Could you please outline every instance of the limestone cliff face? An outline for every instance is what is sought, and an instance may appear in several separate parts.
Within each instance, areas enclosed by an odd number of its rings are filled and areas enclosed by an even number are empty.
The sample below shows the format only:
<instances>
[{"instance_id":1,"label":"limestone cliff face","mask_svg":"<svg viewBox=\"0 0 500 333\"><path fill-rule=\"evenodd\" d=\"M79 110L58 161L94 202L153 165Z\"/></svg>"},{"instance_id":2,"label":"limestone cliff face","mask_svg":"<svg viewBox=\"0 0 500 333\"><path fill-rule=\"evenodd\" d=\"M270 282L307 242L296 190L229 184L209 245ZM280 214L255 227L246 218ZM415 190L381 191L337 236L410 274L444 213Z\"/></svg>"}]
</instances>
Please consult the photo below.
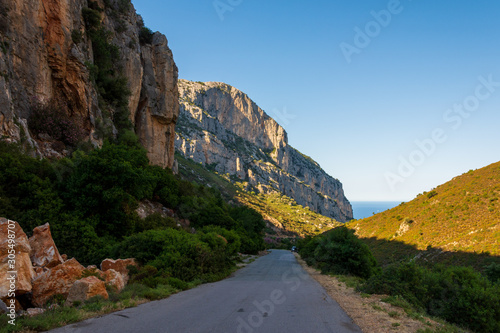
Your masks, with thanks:
<instances>
[{"instance_id":1,"label":"limestone cliff face","mask_svg":"<svg viewBox=\"0 0 500 333\"><path fill-rule=\"evenodd\" d=\"M163 166L173 167L174 129L179 110L177 82L177 68L165 37L159 33L154 34L151 42L147 44L138 43L142 21L129 1L117 0L99 0L95 2L84 0L0 0L0 136L7 140L31 145L41 156L60 155L41 139L31 134L26 125L35 101L60 100L66 105L69 116L82 122L87 138L96 146L102 145L102 137L95 131L100 124L111 123L107 114L115 112L112 105L104 107L99 102L99 95L90 77L90 69L93 63L94 52L92 43L87 34L82 9L92 5L101 8L102 26L110 32L110 42L118 47L121 57L119 64L127 80L130 93L128 100L130 118L141 141L147 150L152 163Z\"/></svg>"},{"instance_id":2,"label":"limestone cliff face","mask_svg":"<svg viewBox=\"0 0 500 333\"><path fill-rule=\"evenodd\" d=\"M203 83L179 80L180 104L180 114L176 129L175 151L223 174L229 173L234 181L247 182L249 188L254 188L264 193L280 192L294 199L300 204L314 211L342 222L352 219L352 207L344 195L341 183L324 172L317 163L288 145L287 132L253 102L246 94L224 83L209 82Z\"/></svg>"}]
</instances>

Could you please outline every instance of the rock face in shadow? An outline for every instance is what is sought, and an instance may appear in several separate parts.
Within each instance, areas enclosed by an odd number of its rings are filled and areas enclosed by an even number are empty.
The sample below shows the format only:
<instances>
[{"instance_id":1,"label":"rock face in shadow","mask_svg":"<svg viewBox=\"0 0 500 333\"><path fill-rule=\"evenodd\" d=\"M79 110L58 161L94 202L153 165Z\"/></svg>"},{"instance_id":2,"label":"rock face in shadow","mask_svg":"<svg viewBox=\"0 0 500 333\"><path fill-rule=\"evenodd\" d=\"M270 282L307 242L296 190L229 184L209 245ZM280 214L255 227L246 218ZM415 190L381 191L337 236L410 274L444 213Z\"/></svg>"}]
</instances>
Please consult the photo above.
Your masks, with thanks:
<instances>
[{"instance_id":1,"label":"rock face in shadow","mask_svg":"<svg viewBox=\"0 0 500 333\"><path fill-rule=\"evenodd\" d=\"M314 211L342 222L352 219L352 208L345 196L340 181L330 176L314 161L289 145L286 131L251 100L247 95L235 88L223 83L213 82L204 83L179 80L180 104L180 113L176 131L176 150L181 154L222 174L229 174L233 180L245 183L248 187L264 193L279 192L292 198L299 204L308 207Z\"/></svg>"},{"instance_id":2,"label":"rock face in shadow","mask_svg":"<svg viewBox=\"0 0 500 333\"><path fill-rule=\"evenodd\" d=\"M118 107L103 103L91 75L94 64L95 47L89 37L82 12L91 2L84 0L0 0L0 136L9 141L16 142L32 147L38 156L52 156L59 157L68 153L63 149L56 149L51 139L33 134L28 127L28 120L36 104L58 101L63 105L68 116L83 129L85 137L95 146L100 146L103 141L102 128L106 126L116 133L111 120ZM150 41L139 43L144 24L131 3L119 0L99 0L92 3L100 8L101 26L109 32L109 41L118 48L121 59L116 65L127 80L127 87L130 92L127 102L130 119L141 142L147 150L151 163L165 167L173 167L174 129L179 110L177 82L177 69L165 35L156 32Z\"/></svg>"}]
</instances>

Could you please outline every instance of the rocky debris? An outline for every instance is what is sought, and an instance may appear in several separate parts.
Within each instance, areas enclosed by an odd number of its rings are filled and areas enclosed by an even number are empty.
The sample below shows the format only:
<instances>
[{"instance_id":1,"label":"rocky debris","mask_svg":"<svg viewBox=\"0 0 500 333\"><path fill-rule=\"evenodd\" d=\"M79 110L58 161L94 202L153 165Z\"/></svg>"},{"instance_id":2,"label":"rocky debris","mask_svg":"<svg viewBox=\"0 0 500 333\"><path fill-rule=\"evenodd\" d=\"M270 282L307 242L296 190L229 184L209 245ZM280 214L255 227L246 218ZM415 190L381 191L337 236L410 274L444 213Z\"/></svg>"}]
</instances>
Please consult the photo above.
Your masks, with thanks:
<instances>
[{"instance_id":1,"label":"rocky debris","mask_svg":"<svg viewBox=\"0 0 500 333\"><path fill-rule=\"evenodd\" d=\"M122 275L113 269L109 269L103 272L103 274L104 280L105 278L106 285L110 286L116 290L118 292L122 291L125 287L126 283Z\"/></svg>"},{"instance_id":2,"label":"rocky debris","mask_svg":"<svg viewBox=\"0 0 500 333\"><path fill-rule=\"evenodd\" d=\"M413 226L414 221L410 219L406 218L400 225L400 226L395 236L398 237L398 236L402 236L411 229L412 224Z\"/></svg>"},{"instance_id":3,"label":"rocky debris","mask_svg":"<svg viewBox=\"0 0 500 333\"><path fill-rule=\"evenodd\" d=\"M86 268L79 263L75 258L68 260L66 255L60 256L50 232L50 228L48 224L35 228L32 237L28 238L17 222L0 217L0 314L8 311L7 304L11 305L11 298L17 313L31 316L43 313L44 309L40 308L33 308L33 306L42 307L55 295L62 295L67 298L67 304L71 304L77 301L84 301L92 297L99 295L107 299L108 295L105 286L111 286L118 292L124 288L128 279L128 271L127 266L132 265L137 266L135 259L106 259L101 265L105 271L101 271L94 265L90 265ZM11 284L7 275L11 270L17 270L14 299L10 297ZM15 262L15 267L9 267L9 250L16 251ZM14 245L9 249L9 239L14 239ZM12 236L9 238L9 229ZM48 309L53 308L54 304Z\"/></svg>"},{"instance_id":4,"label":"rocky debris","mask_svg":"<svg viewBox=\"0 0 500 333\"><path fill-rule=\"evenodd\" d=\"M126 285L129 279L129 271L126 266L138 266L137 262L132 258L128 258L130 259L119 259L115 260L111 259L105 259L101 264L101 270L105 272L108 270L112 269L121 274Z\"/></svg>"},{"instance_id":5,"label":"rocky debris","mask_svg":"<svg viewBox=\"0 0 500 333\"><path fill-rule=\"evenodd\" d=\"M29 243L31 247L31 251L30 256L32 262L35 267L43 267L50 268L56 266L60 264L65 260L61 257L53 240L50 229L50 226L47 222L47 224L37 227L33 231L33 236L29 238Z\"/></svg>"},{"instance_id":6,"label":"rocky debris","mask_svg":"<svg viewBox=\"0 0 500 333\"><path fill-rule=\"evenodd\" d=\"M4 218L0 218L0 299L6 300L10 292L12 285L11 281L15 281L15 294L18 296L32 291L32 286L31 281L35 275L30 258L30 254L31 248L26 235L18 223ZM14 276L14 280L8 279Z\"/></svg>"},{"instance_id":7,"label":"rocky debris","mask_svg":"<svg viewBox=\"0 0 500 333\"><path fill-rule=\"evenodd\" d=\"M286 131L251 100L246 94L224 83L212 82L203 83L179 80L180 113L176 128L176 137L175 146L177 152L222 174L228 174L239 181L248 184L247 190L256 190L262 193L281 193L292 198L299 204L325 216L344 222L353 218L352 208L345 196L340 182L327 174L318 164L289 145Z\"/></svg>"},{"instance_id":8,"label":"rocky debris","mask_svg":"<svg viewBox=\"0 0 500 333\"><path fill-rule=\"evenodd\" d=\"M85 268L74 258L52 268L38 277L33 282L33 296L32 301L34 305L42 307L52 296L59 294L67 296L72 286L81 276Z\"/></svg>"},{"instance_id":9,"label":"rocky debris","mask_svg":"<svg viewBox=\"0 0 500 333\"><path fill-rule=\"evenodd\" d=\"M75 281L72 285L70 289L66 300L66 304L70 306L76 301L82 302L96 296L101 296L108 300L108 294L106 290L105 282L94 276L91 276Z\"/></svg>"},{"instance_id":10,"label":"rocky debris","mask_svg":"<svg viewBox=\"0 0 500 333\"><path fill-rule=\"evenodd\" d=\"M25 316L32 317L38 315L43 314L46 310L42 308L28 308L25 313Z\"/></svg>"},{"instance_id":11,"label":"rocky debris","mask_svg":"<svg viewBox=\"0 0 500 333\"><path fill-rule=\"evenodd\" d=\"M172 217L172 219L175 215L174 211L165 207L160 203L156 202L152 202L146 199L141 201L140 200L138 207L136 211L138 215L141 219L145 219L148 216L157 213L159 214L163 217Z\"/></svg>"}]
</instances>

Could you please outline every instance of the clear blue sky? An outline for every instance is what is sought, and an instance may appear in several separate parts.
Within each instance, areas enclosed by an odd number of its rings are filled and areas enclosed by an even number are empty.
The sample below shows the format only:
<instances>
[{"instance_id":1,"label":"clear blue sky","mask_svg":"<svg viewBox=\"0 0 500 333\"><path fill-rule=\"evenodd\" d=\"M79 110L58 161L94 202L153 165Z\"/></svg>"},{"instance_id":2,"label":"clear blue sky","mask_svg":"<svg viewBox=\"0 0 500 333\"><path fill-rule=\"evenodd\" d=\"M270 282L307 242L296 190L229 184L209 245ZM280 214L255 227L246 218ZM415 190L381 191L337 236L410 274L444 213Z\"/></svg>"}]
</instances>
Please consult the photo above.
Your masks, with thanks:
<instances>
[{"instance_id":1,"label":"clear blue sky","mask_svg":"<svg viewBox=\"0 0 500 333\"><path fill-rule=\"evenodd\" d=\"M290 144L319 162L328 173L342 182L348 200L406 201L471 169L481 168L500 159L500 2L493 0L464 1L408 0L394 1L304 0L220 0L218 13L212 0L173 1L169 0L133 0L136 9L142 15L147 26L166 35L178 66L180 78L198 81L222 81L242 90L287 130ZM371 11L379 13L377 22ZM432 132L441 129L434 138ZM419 147L415 140L425 143Z\"/></svg>"}]
</instances>

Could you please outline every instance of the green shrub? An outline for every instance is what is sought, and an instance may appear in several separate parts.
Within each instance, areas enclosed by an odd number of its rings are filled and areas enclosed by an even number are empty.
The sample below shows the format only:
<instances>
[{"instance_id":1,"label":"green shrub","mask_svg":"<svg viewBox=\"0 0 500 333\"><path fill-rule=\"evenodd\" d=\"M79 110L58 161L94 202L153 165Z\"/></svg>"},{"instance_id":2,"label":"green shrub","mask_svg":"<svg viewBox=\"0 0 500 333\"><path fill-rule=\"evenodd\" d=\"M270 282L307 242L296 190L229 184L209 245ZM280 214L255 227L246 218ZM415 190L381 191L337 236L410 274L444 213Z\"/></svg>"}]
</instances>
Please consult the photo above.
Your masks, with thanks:
<instances>
[{"instance_id":1,"label":"green shrub","mask_svg":"<svg viewBox=\"0 0 500 333\"><path fill-rule=\"evenodd\" d=\"M138 232L149 230L159 229L172 228L177 228L177 222L172 218L168 217L164 217L159 213L155 213L148 216L144 219L137 221L135 230Z\"/></svg>"},{"instance_id":2,"label":"green shrub","mask_svg":"<svg viewBox=\"0 0 500 333\"><path fill-rule=\"evenodd\" d=\"M485 267L485 271L486 275L490 281L496 283L500 282L500 264L492 263L490 265Z\"/></svg>"},{"instance_id":3,"label":"green shrub","mask_svg":"<svg viewBox=\"0 0 500 333\"><path fill-rule=\"evenodd\" d=\"M154 34L151 29L150 29L147 27L142 27L139 32L139 41L141 45L143 45L152 44L153 40L153 36Z\"/></svg>"},{"instance_id":4,"label":"green shrub","mask_svg":"<svg viewBox=\"0 0 500 333\"><path fill-rule=\"evenodd\" d=\"M469 267L447 267L437 266L432 269L422 267L413 262L395 264L388 267L380 274L372 277L361 287L362 291L370 293L381 293L396 296L401 296L415 306L425 310L431 315L440 317L448 321L471 329L480 332L498 332L500 328L500 286L492 284L489 280Z\"/></svg>"},{"instance_id":5,"label":"green shrub","mask_svg":"<svg viewBox=\"0 0 500 333\"><path fill-rule=\"evenodd\" d=\"M83 36L81 31L77 29L73 29L75 30L72 30L71 35L73 43L78 44L82 42L83 40Z\"/></svg>"},{"instance_id":6,"label":"green shrub","mask_svg":"<svg viewBox=\"0 0 500 333\"><path fill-rule=\"evenodd\" d=\"M355 236L353 232L345 227L338 227L328 232L319 238L318 244L314 251L314 258L319 268L324 272L340 274L350 274L365 278L369 277L376 273L378 268L377 262L366 244L365 244Z\"/></svg>"},{"instance_id":7,"label":"green shrub","mask_svg":"<svg viewBox=\"0 0 500 333\"><path fill-rule=\"evenodd\" d=\"M203 234L201 235L191 234L184 231L172 229L166 229L164 230L150 230L128 237L115 249L117 256L124 257L134 257L143 264L151 266L157 269L157 273L153 274L148 274L152 277L173 277L188 282L200 278L207 278L211 274L225 272L233 265L225 253L225 242L214 234Z\"/></svg>"}]
</instances>

